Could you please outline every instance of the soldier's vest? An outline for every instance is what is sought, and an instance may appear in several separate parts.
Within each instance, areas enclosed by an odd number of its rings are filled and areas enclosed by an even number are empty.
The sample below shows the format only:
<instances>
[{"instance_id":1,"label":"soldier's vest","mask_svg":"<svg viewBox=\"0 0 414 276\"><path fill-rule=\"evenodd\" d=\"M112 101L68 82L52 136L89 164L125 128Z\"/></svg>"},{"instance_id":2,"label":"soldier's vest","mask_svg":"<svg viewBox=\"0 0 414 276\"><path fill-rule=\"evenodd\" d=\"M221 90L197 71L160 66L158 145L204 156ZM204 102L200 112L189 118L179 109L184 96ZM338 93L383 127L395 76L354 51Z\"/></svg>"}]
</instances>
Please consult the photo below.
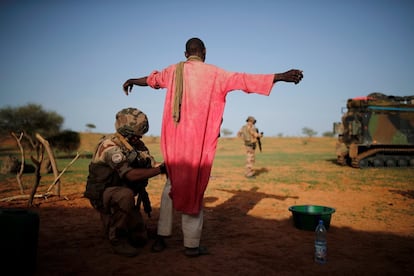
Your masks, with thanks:
<instances>
[{"instance_id":1,"label":"soldier's vest","mask_svg":"<svg viewBox=\"0 0 414 276\"><path fill-rule=\"evenodd\" d=\"M126 180L120 178L118 173L108 165L104 163L97 163L91 162L89 166L89 173L87 178L86 189L83 196L89 199L93 207L99 210L103 210L103 193L106 188L116 186L129 186L136 194L140 192L145 192L145 188L148 183L147 179L137 182L130 183ZM137 150L133 150L131 151L125 150L125 153L128 158L129 165L134 168L148 168L152 166L152 161L151 157L148 153L148 150L142 142L142 145L140 144Z\"/></svg>"},{"instance_id":2,"label":"soldier's vest","mask_svg":"<svg viewBox=\"0 0 414 276\"><path fill-rule=\"evenodd\" d=\"M248 125L244 125L241 130L242 137L244 141L244 144L247 146L255 147L257 140L256 138L251 135L250 131L247 126Z\"/></svg>"},{"instance_id":3,"label":"soldier's vest","mask_svg":"<svg viewBox=\"0 0 414 276\"><path fill-rule=\"evenodd\" d=\"M242 137L245 143L250 143L251 139L251 136L249 131L247 127L247 125L244 125L241 130Z\"/></svg>"}]
</instances>

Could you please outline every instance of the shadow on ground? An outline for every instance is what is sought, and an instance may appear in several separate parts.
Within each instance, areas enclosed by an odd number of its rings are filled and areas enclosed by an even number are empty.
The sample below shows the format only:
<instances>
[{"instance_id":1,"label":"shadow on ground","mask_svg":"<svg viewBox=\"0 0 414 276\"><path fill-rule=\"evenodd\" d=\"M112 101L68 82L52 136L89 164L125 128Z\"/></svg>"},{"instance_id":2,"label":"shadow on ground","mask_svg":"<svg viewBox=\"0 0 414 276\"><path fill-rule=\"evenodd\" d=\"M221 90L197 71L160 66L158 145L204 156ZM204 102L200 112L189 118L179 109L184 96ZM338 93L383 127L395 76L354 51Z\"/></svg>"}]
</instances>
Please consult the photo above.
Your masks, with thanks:
<instances>
[{"instance_id":1,"label":"shadow on ground","mask_svg":"<svg viewBox=\"0 0 414 276\"><path fill-rule=\"evenodd\" d=\"M206 208L202 244L208 247L211 254L197 258L188 258L182 254L182 240L179 216L175 213L174 234L167 241L168 247L163 253L150 253L151 242L144 248L139 256L132 258L127 258L114 255L103 235L98 214L90 207L88 202L78 194L69 196L70 200L56 200L46 201L34 210L40 217L40 227L37 257L36 275L303 275L362 275L407 275L414 270L414 239L410 237L403 237L388 233L382 233L358 231L347 227L336 227L332 224L328 233L328 264L322 265L313 263L313 232L294 229L292 219L270 220L249 216L248 212L263 198L270 196L278 200L286 200L284 196L266 195L253 189L249 191L231 190L224 190L233 194L226 202L213 208ZM148 221L149 227L155 228L159 210L154 208L153 219ZM0 203L2 207L22 207L17 203ZM206 198L208 202L216 198Z\"/></svg>"}]
</instances>

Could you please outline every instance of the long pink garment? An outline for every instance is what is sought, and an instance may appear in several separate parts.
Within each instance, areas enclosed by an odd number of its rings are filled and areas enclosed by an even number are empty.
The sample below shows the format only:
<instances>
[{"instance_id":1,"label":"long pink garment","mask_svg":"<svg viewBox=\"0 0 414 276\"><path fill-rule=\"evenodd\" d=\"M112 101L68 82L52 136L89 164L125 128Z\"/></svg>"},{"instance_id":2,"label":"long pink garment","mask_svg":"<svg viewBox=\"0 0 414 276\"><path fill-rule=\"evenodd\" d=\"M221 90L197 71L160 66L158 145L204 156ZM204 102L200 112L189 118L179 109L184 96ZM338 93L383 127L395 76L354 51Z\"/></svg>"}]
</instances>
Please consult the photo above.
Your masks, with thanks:
<instances>
[{"instance_id":1,"label":"long pink garment","mask_svg":"<svg viewBox=\"0 0 414 276\"><path fill-rule=\"evenodd\" d=\"M198 61L187 61L184 66L184 85L182 101L180 122L176 124L173 119L174 83L174 74L176 65L172 65L161 71L154 71L147 78L147 84L153 88L167 88L164 109L161 137L161 147L171 183L171 195L175 209L187 214L198 214L202 206L204 193L207 187L215 154L227 93L234 90L240 90L250 93L269 95L273 86L273 74L252 74L228 72L215 66Z\"/></svg>"}]
</instances>

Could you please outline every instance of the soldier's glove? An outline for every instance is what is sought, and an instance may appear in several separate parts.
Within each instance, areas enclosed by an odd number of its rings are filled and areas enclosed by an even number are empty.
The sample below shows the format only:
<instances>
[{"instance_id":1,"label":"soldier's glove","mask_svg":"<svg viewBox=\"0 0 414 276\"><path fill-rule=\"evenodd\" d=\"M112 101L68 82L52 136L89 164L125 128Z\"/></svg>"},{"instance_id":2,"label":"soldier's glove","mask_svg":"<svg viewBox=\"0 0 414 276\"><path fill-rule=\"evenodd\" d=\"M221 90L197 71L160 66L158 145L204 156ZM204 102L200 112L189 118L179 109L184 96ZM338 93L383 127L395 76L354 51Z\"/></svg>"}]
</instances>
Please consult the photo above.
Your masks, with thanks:
<instances>
[{"instance_id":1,"label":"soldier's glove","mask_svg":"<svg viewBox=\"0 0 414 276\"><path fill-rule=\"evenodd\" d=\"M160 170L160 173L163 174L167 174L167 170L164 162L159 166Z\"/></svg>"}]
</instances>

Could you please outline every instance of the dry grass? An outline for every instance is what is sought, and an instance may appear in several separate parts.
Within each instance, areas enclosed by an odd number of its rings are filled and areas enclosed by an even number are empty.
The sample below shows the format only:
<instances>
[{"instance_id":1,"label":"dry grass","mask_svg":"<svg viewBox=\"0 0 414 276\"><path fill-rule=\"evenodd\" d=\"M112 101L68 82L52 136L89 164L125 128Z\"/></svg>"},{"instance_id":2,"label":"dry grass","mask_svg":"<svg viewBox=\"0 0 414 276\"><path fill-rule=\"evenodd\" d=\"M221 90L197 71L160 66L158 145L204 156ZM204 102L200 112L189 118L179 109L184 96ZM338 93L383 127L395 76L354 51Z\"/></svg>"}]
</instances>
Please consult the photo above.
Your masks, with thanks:
<instances>
[{"instance_id":1,"label":"dry grass","mask_svg":"<svg viewBox=\"0 0 414 276\"><path fill-rule=\"evenodd\" d=\"M286 185L285 191L289 194L289 186L302 185L309 190L314 189L328 191L339 190L343 191L350 190L358 191L365 187L379 187L411 192L414 181L414 170L410 168L355 169L336 165L335 160L335 146L336 140L332 138L314 138L303 144L303 138L287 138L265 137L263 141L263 152L256 151L256 168L260 184ZM224 187L231 186L236 181L238 187L243 187L248 182L243 176L245 157L244 148L239 138L220 138L211 176L212 180L220 179L220 184ZM87 175L88 158L81 158L66 172L62 180L66 188L74 191L82 189ZM81 133L81 141L79 152L90 156L93 152L97 142L104 134L92 133ZM160 137L143 137L145 142L157 160L161 162L162 158L159 143ZM3 141L0 147L0 153L7 154L13 149L13 140ZM0 183L11 183L15 181L13 175L0 175ZM61 169L67 165L71 159L58 159L58 167ZM53 175L44 175L41 183L49 183L53 181ZM32 182L33 176L29 174L24 176L25 182L29 187ZM9 187L5 190L13 191L13 187ZM26 156L31 155L27 152Z\"/></svg>"}]
</instances>

